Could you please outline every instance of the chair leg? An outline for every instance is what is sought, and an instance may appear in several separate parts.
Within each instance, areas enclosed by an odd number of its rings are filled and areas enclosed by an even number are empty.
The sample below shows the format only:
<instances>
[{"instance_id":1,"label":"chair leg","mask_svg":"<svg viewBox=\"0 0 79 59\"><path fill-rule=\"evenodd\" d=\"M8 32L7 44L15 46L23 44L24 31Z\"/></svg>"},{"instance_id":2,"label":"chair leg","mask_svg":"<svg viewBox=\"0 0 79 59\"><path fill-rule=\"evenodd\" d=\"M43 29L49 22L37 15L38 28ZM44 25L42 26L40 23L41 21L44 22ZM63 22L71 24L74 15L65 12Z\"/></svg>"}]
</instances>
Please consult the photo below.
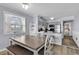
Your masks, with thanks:
<instances>
[{"instance_id":1,"label":"chair leg","mask_svg":"<svg viewBox=\"0 0 79 59\"><path fill-rule=\"evenodd\" d=\"M10 41L10 45L12 45L12 41Z\"/></svg>"}]
</instances>

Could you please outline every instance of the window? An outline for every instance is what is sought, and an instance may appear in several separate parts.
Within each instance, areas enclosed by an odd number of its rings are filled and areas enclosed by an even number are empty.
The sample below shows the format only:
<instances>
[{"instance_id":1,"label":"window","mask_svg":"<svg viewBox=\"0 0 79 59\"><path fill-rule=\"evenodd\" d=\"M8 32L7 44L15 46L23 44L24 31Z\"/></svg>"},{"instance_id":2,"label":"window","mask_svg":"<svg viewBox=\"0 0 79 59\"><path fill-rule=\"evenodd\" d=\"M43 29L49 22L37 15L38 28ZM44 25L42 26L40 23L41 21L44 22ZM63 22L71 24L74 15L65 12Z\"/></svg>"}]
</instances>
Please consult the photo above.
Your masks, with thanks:
<instances>
[{"instance_id":1,"label":"window","mask_svg":"<svg viewBox=\"0 0 79 59\"><path fill-rule=\"evenodd\" d=\"M55 27L55 31L56 33L60 33L61 31L60 25L61 26L60 24L56 24Z\"/></svg>"},{"instance_id":2,"label":"window","mask_svg":"<svg viewBox=\"0 0 79 59\"><path fill-rule=\"evenodd\" d=\"M12 34L16 33L17 34L21 33L25 33L25 18L22 17L9 14L5 14L5 19L4 23L5 21L4 26L5 30L4 30L6 34Z\"/></svg>"}]
</instances>

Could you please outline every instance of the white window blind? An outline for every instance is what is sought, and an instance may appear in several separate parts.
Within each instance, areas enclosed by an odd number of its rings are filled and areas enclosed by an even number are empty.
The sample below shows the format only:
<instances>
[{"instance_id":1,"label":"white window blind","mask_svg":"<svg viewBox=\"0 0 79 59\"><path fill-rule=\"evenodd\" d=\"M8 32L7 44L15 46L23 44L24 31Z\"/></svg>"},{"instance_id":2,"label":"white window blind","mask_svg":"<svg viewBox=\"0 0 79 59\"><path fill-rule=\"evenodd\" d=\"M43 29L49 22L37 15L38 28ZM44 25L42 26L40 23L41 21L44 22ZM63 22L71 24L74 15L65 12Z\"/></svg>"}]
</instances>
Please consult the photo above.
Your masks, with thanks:
<instances>
[{"instance_id":1,"label":"white window blind","mask_svg":"<svg viewBox=\"0 0 79 59\"><path fill-rule=\"evenodd\" d=\"M25 18L22 17L9 14L5 14L5 18L4 25L5 30L4 30L6 34L12 34L16 33L17 34L21 33L25 33Z\"/></svg>"}]
</instances>

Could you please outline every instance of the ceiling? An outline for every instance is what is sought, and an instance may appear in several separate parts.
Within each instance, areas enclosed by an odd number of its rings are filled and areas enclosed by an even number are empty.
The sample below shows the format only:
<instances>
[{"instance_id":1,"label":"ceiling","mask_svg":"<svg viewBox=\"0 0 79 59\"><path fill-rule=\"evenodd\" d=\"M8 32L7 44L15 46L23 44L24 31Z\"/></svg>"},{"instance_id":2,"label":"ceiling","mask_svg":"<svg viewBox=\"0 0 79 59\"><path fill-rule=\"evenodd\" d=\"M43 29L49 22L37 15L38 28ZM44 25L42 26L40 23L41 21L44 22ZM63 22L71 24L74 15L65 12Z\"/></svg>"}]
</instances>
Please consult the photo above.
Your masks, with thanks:
<instances>
[{"instance_id":1,"label":"ceiling","mask_svg":"<svg viewBox=\"0 0 79 59\"><path fill-rule=\"evenodd\" d=\"M27 13L33 15L40 15L49 17L53 17L57 18L67 16L72 16L79 15L79 3L30 3L29 6L28 10L23 9L21 5L21 3L1 3L0 6L5 7L7 7L15 10L23 13Z\"/></svg>"}]
</instances>

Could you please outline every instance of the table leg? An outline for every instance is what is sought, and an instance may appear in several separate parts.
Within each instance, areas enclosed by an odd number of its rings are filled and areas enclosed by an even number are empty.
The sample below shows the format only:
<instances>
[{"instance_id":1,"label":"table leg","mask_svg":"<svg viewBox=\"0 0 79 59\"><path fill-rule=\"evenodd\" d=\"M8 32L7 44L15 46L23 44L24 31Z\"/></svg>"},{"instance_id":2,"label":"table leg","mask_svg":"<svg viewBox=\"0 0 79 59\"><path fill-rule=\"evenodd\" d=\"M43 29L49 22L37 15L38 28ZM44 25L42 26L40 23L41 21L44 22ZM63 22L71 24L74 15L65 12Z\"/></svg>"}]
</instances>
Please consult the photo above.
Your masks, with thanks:
<instances>
[{"instance_id":1,"label":"table leg","mask_svg":"<svg viewBox=\"0 0 79 59\"><path fill-rule=\"evenodd\" d=\"M34 51L34 55L38 55L38 51Z\"/></svg>"}]
</instances>

